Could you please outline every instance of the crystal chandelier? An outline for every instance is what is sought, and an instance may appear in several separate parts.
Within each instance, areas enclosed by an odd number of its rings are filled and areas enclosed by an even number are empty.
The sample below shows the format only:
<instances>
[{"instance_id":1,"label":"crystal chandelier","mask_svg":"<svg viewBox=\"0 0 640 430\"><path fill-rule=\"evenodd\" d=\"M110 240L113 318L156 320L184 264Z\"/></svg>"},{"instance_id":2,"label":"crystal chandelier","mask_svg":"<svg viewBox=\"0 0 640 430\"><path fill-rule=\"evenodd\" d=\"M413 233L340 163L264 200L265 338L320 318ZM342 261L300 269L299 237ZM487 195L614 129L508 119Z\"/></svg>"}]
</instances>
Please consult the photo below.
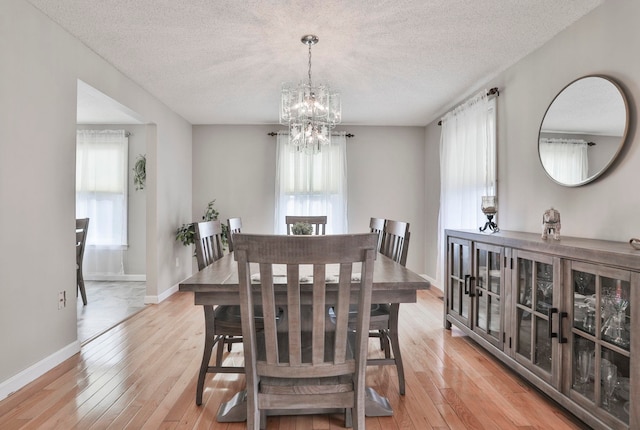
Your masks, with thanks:
<instances>
[{"instance_id":1,"label":"crystal chandelier","mask_svg":"<svg viewBox=\"0 0 640 430\"><path fill-rule=\"evenodd\" d=\"M319 41L318 37L314 35L304 35L300 41L308 46L308 82L302 82L296 86L289 84L283 85L281 97L280 118L280 124L289 126L289 142L300 151L315 153L319 152L322 146L330 144L331 140L331 130L341 122L341 108L340 93L332 92L328 86L324 85L313 86L311 76L311 47Z\"/></svg>"}]
</instances>

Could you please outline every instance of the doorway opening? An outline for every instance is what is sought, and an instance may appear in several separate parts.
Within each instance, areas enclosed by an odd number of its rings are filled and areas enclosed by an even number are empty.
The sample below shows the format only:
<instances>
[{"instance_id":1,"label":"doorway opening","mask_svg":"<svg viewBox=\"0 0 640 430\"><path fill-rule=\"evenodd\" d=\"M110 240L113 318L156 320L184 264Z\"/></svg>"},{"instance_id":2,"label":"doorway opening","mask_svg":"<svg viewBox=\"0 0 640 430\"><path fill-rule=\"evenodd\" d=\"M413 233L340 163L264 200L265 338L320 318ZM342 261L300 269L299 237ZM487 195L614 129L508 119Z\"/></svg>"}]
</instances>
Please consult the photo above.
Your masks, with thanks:
<instances>
[{"instance_id":1,"label":"doorway opening","mask_svg":"<svg viewBox=\"0 0 640 430\"><path fill-rule=\"evenodd\" d=\"M77 126L78 134L76 164L76 218L89 218L89 231L82 264L87 298L86 306L78 297L77 309L78 339L83 345L144 308L146 289L146 193L139 183L134 184L133 171L137 158L147 155L146 125L140 115L103 93L78 79L77 114Z\"/></svg>"}]
</instances>

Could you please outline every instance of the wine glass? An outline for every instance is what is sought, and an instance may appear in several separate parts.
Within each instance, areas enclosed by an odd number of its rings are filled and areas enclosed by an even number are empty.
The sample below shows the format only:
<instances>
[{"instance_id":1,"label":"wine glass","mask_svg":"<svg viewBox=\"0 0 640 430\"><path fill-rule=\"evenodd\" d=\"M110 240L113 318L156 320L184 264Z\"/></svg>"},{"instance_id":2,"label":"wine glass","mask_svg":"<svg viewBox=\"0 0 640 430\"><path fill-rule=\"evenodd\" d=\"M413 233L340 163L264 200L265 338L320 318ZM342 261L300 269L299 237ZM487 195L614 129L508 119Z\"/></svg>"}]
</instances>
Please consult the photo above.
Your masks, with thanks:
<instances>
[{"instance_id":1,"label":"wine glass","mask_svg":"<svg viewBox=\"0 0 640 430\"><path fill-rule=\"evenodd\" d=\"M579 389L582 391L585 391L587 383L589 379L589 374L591 366L592 356L592 352L587 349L582 349L577 352L577 381L579 385Z\"/></svg>"},{"instance_id":2,"label":"wine glass","mask_svg":"<svg viewBox=\"0 0 640 430\"><path fill-rule=\"evenodd\" d=\"M553 281L541 280L537 280L538 298L538 302L537 306L538 310L545 310L551 307L552 303L553 285Z\"/></svg>"},{"instance_id":3,"label":"wine glass","mask_svg":"<svg viewBox=\"0 0 640 430\"><path fill-rule=\"evenodd\" d=\"M603 362L601 369L601 375L603 392L602 405L605 409L610 410L611 408L612 397L617 383L617 368L614 364L610 363Z\"/></svg>"},{"instance_id":4,"label":"wine glass","mask_svg":"<svg viewBox=\"0 0 640 430\"><path fill-rule=\"evenodd\" d=\"M603 313L604 323L602 329L603 335L611 341L621 346L628 346L628 342L625 331L626 314L626 310L629 304L629 300L625 297L620 286L614 294L611 290L607 290L603 298Z\"/></svg>"}]
</instances>

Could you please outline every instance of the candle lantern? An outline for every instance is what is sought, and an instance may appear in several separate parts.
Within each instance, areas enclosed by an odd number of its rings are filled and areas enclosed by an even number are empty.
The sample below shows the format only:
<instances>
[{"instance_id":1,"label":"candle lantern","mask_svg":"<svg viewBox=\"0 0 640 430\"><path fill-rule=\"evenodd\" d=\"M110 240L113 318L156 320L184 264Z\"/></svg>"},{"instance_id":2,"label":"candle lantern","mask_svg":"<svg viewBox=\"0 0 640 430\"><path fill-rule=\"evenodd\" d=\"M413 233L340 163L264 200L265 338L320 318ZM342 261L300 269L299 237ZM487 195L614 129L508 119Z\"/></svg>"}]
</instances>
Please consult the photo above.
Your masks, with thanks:
<instances>
[{"instance_id":1,"label":"candle lantern","mask_svg":"<svg viewBox=\"0 0 640 430\"><path fill-rule=\"evenodd\" d=\"M498 232L499 230L497 225L493 220L494 216L497 212L497 207L496 196L482 196L482 202L481 209L483 213L487 216L487 221L483 227L479 228L480 232L484 232L487 228L493 232Z\"/></svg>"}]
</instances>

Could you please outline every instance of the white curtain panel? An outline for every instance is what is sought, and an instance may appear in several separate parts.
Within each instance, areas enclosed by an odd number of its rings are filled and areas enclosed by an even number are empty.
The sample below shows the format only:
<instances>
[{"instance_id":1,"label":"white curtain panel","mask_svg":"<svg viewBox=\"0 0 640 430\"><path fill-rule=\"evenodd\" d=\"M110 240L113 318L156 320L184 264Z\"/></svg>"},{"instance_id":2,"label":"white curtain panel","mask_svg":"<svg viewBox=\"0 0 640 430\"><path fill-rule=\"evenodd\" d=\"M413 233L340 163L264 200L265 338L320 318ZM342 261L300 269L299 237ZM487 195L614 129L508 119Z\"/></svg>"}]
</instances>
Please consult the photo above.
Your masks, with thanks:
<instances>
[{"instance_id":1,"label":"white curtain panel","mask_svg":"<svg viewBox=\"0 0 640 430\"><path fill-rule=\"evenodd\" d=\"M542 164L551 177L564 184L577 184L588 178L588 145L586 141L581 139L541 138L539 151Z\"/></svg>"},{"instance_id":2,"label":"white curtain panel","mask_svg":"<svg viewBox=\"0 0 640 430\"><path fill-rule=\"evenodd\" d=\"M320 152L315 154L297 150L289 141L289 133L279 133L277 137L277 146L274 233L279 234L286 234L285 215L327 215L326 234L346 233L348 229L347 222L347 175L346 152L346 137L344 133L332 135L330 146L322 146Z\"/></svg>"},{"instance_id":3,"label":"white curtain panel","mask_svg":"<svg viewBox=\"0 0 640 430\"><path fill-rule=\"evenodd\" d=\"M444 229L477 229L486 223L486 217L481 210L482 195L497 195L496 148L496 97L488 97L486 90L445 115L442 119L440 150L441 191L439 219L438 242L437 285L444 289L445 236Z\"/></svg>"},{"instance_id":4,"label":"white curtain panel","mask_svg":"<svg viewBox=\"0 0 640 430\"><path fill-rule=\"evenodd\" d=\"M123 259L127 244L127 192L128 140L124 130L77 130L76 178L76 218L90 218L84 257L83 270L86 278L91 279L92 275L124 275Z\"/></svg>"}]
</instances>

